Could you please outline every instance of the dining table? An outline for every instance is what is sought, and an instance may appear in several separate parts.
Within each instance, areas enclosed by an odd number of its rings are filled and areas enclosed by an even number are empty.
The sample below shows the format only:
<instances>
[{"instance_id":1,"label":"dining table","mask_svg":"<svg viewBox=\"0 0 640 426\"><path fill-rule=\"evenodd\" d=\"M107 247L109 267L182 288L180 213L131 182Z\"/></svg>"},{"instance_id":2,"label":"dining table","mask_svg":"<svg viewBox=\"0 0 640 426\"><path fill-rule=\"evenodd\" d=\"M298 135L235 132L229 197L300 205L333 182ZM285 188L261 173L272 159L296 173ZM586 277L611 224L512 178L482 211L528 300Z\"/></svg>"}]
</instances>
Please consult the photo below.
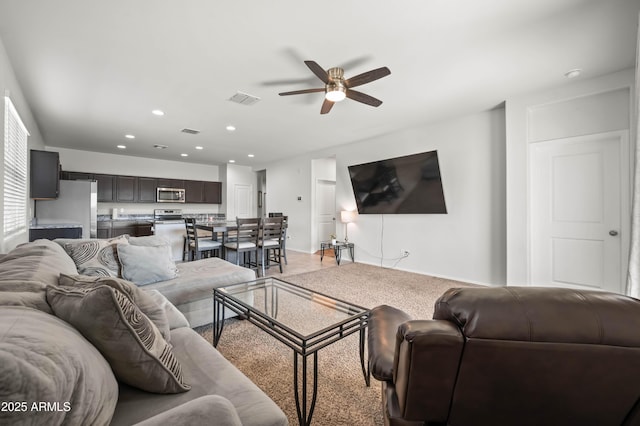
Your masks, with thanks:
<instances>
[{"instance_id":1,"label":"dining table","mask_svg":"<svg viewBox=\"0 0 640 426\"><path fill-rule=\"evenodd\" d=\"M227 236L230 231L237 231L237 221L200 221L196 223L196 228L202 230L211 232L212 239L216 241L220 241L224 244Z\"/></svg>"}]
</instances>

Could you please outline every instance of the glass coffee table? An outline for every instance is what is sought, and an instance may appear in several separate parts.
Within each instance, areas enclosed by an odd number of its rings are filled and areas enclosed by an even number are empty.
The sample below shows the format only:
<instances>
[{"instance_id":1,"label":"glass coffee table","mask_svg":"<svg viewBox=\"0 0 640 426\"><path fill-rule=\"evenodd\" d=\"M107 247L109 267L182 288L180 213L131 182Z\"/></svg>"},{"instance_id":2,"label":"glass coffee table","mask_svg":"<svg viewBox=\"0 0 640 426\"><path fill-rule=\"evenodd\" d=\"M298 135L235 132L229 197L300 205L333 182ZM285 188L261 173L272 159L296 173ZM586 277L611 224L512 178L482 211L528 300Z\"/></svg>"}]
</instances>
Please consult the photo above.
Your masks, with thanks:
<instances>
[{"instance_id":1,"label":"glass coffee table","mask_svg":"<svg viewBox=\"0 0 640 426\"><path fill-rule=\"evenodd\" d=\"M318 351L323 348L354 333L359 333L359 353L361 366L366 385L370 386L370 377L364 361L365 333L370 313L366 308L271 277L267 277L250 282L235 284L214 289L213 300L213 345L217 346L224 327L225 310L229 309L291 348L294 356L293 369L294 392L297 414L300 425L310 424L316 402L318 374ZM307 378L311 379L311 395L308 401ZM301 363L301 379L298 378ZM311 366L307 360L312 357Z\"/></svg>"}]
</instances>

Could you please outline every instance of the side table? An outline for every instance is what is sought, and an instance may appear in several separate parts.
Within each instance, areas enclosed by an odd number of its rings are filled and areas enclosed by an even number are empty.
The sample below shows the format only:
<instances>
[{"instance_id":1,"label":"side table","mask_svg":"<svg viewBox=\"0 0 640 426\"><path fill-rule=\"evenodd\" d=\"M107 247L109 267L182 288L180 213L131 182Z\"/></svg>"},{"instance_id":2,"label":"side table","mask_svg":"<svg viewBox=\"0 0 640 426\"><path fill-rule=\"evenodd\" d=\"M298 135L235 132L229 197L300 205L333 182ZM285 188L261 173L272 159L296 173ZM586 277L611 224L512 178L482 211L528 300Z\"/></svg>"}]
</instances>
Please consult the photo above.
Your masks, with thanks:
<instances>
[{"instance_id":1,"label":"side table","mask_svg":"<svg viewBox=\"0 0 640 426\"><path fill-rule=\"evenodd\" d=\"M348 249L349 254L352 262L355 262L354 255L354 243L346 242L342 242L338 241L334 244L330 241L321 242L321 262L324 256L324 251L327 249L333 249L335 254L335 258L338 265L340 265L342 250Z\"/></svg>"}]
</instances>

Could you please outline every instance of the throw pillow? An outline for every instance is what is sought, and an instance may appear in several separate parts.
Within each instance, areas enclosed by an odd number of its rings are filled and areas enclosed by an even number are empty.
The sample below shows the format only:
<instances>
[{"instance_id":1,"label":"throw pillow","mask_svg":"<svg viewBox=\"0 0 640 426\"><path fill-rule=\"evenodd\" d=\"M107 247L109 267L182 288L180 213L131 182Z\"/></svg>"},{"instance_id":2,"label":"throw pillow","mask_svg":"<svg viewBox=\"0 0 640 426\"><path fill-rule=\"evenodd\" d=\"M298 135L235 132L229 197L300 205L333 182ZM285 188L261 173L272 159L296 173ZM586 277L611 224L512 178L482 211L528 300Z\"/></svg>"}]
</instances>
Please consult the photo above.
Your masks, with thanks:
<instances>
[{"instance_id":1,"label":"throw pillow","mask_svg":"<svg viewBox=\"0 0 640 426\"><path fill-rule=\"evenodd\" d=\"M161 246L170 245L170 243L166 238L156 235L151 235L149 236L144 236L140 237L128 236L129 244L137 246L145 246L150 247L148 246L154 247Z\"/></svg>"},{"instance_id":2,"label":"throw pillow","mask_svg":"<svg viewBox=\"0 0 640 426\"><path fill-rule=\"evenodd\" d=\"M73 326L98 349L109 363L114 373L119 380L129 385L149 392L162 393L177 393L189 390L190 386L184 383L181 365L175 357L170 346L162 337L157 328L123 292L106 285L93 287L48 287L47 292L47 299L55 315Z\"/></svg>"},{"instance_id":3,"label":"throw pillow","mask_svg":"<svg viewBox=\"0 0 640 426\"><path fill-rule=\"evenodd\" d=\"M165 340L170 341L170 335L169 320L165 307L158 303L155 298L146 291L139 288L134 284L123 279L107 277L95 277L79 275L71 275L61 274L58 282L60 286L72 287L77 286L84 286L95 287L101 285L107 285L126 294L130 299L157 327Z\"/></svg>"},{"instance_id":4,"label":"throw pillow","mask_svg":"<svg viewBox=\"0 0 640 426\"><path fill-rule=\"evenodd\" d=\"M108 425L112 418L118 398L118 384L109 365L100 352L69 324L51 315L32 309L17 306L0 308L0 400L2 404L0 411L0 425ZM54 406L48 409L36 409L43 401Z\"/></svg>"},{"instance_id":5,"label":"throw pillow","mask_svg":"<svg viewBox=\"0 0 640 426\"><path fill-rule=\"evenodd\" d=\"M117 248L118 252L118 256L122 265L122 276L126 279L138 285L144 285L172 279L177 276L177 269L175 264L171 257L171 250L168 245L160 246L136 246L128 244L118 244Z\"/></svg>"},{"instance_id":6,"label":"throw pillow","mask_svg":"<svg viewBox=\"0 0 640 426\"><path fill-rule=\"evenodd\" d=\"M79 273L83 275L121 277L120 270L120 265L117 253L117 244L128 244L127 236L123 235L112 239L96 239L65 243L64 248L65 250L75 263Z\"/></svg>"}]
</instances>

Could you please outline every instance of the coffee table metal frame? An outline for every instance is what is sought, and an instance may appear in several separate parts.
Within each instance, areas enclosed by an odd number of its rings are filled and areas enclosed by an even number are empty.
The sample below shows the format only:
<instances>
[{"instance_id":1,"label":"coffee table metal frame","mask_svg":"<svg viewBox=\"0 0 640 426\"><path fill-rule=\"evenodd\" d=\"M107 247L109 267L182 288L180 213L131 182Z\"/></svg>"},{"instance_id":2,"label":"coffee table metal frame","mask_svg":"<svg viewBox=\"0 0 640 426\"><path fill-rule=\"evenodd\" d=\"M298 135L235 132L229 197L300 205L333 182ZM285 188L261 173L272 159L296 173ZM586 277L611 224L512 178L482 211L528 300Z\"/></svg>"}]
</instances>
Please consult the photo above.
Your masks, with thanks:
<instances>
[{"instance_id":1,"label":"coffee table metal frame","mask_svg":"<svg viewBox=\"0 0 640 426\"><path fill-rule=\"evenodd\" d=\"M252 281L215 288L213 294L213 345L217 347L224 327L225 309L229 309L286 345L293 349L293 370L294 392L297 414L300 425L309 425L314 411L317 395L318 369L318 351L323 348L354 333L359 332L359 351L361 366L366 385L370 387L370 372L365 366L364 358L366 329L371 312L366 308L271 277L267 277ZM278 312L278 297L280 290L347 314L347 318L309 334L304 335L292 328L283 324L277 320ZM235 297L258 290L265 290L264 312ZM314 357L311 368L312 376L312 391L310 404L307 410L308 395L307 382L309 356ZM298 379L299 359L302 363L302 381Z\"/></svg>"}]
</instances>

